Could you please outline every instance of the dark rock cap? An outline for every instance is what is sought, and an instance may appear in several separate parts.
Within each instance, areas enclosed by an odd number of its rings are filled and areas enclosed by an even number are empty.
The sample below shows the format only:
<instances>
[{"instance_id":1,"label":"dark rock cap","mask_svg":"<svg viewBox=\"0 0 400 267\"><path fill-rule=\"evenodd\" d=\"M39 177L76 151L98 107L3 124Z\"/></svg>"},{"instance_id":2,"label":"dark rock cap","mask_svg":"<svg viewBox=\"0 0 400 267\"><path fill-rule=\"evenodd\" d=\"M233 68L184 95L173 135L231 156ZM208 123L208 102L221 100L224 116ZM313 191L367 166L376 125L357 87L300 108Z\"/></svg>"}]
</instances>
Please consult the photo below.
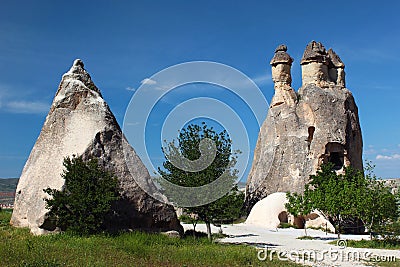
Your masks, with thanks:
<instances>
[{"instance_id":1,"label":"dark rock cap","mask_svg":"<svg viewBox=\"0 0 400 267\"><path fill-rule=\"evenodd\" d=\"M304 52L302 59L300 63L301 65L313 62L327 63L327 55L325 47L319 42L317 42L313 40L307 46Z\"/></svg>"},{"instance_id":2,"label":"dark rock cap","mask_svg":"<svg viewBox=\"0 0 400 267\"><path fill-rule=\"evenodd\" d=\"M345 66L345 65L337 54L330 48L327 53L330 60L330 67L340 68L344 68Z\"/></svg>"},{"instance_id":3,"label":"dark rock cap","mask_svg":"<svg viewBox=\"0 0 400 267\"><path fill-rule=\"evenodd\" d=\"M275 50L275 54L276 53L280 51L287 52L287 46L284 44L279 45Z\"/></svg>"},{"instance_id":4,"label":"dark rock cap","mask_svg":"<svg viewBox=\"0 0 400 267\"><path fill-rule=\"evenodd\" d=\"M293 62L293 58L291 58L289 54L285 51L287 51L287 46L283 44L281 44L275 49L275 53L273 58L271 59L270 64L270 65L275 66L278 64L286 64L291 65Z\"/></svg>"},{"instance_id":5,"label":"dark rock cap","mask_svg":"<svg viewBox=\"0 0 400 267\"><path fill-rule=\"evenodd\" d=\"M82 60L80 59L76 59L73 64L73 66L79 66L83 68L84 68L84 64Z\"/></svg>"}]
</instances>

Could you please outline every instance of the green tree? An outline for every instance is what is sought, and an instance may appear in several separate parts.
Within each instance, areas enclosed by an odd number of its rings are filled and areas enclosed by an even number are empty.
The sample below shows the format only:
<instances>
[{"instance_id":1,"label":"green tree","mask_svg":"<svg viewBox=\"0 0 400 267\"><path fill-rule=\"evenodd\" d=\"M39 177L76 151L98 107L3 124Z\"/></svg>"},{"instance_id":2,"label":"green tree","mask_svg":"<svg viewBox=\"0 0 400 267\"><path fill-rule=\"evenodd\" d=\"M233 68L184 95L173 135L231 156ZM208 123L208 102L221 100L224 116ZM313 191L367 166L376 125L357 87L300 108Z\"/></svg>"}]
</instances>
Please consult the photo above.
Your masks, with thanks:
<instances>
[{"instance_id":1,"label":"green tree","mask_svg":"<svg viewBox=\"0 0 400 267\"><path fill-rule=\"evenodd\" d=\"M105 229L105 222L108 216L110 216L112 202L119 198L118 185L118 180L109 173L100 168L97 159L92 159L88 162L84 162L81 157L77 157L73 156L72 158L65 158L63 164L65 168L62 177L65 181L64 187L60 190L48 188L43 190L51 197L45 200L47 209L49 209L48 216L56 220L56 226L61 228L61 230L68 231L83 235L93 234L101 231Z\"/></svg>"},{"instance_id":2,"label":"green tree","mask_svg":"<svg viewBox=\"0 0 400 267\"><path fill-rule=\"evenodd\" d=\"M292 193L288 192L286 194L288 201L285 205L286 208L289 213L296 217L298 216L302 216L306 221L305 216L311 213L313 209L312 210L312 205L311 200L307 197L309 197L309 194L304 194L304 195L296 193ZM306 227L304 224L305 236L307 236L307 232Z\"/></svg>"},{"instance_id":3,"label":"green tree","mask_svg":"<svg viewBox=\"0 0 400 267\"><path fill-rule=\"evenodd\" d=\"M313 209L319 210L334 226L339 239L343 229L342 228L343 224L346 220L353 219L357 213L358 204L355 200L357 195L357 189L361 187L365 186L365 180L362 172L351 168L345 168L344 174L337 174L332 163L328 163L320 166L320 168L315 175L310 175L310 182L306 185L304 193L305 197L311 201Z\"/></svg>"},{"instance_id":4,"label":"green tree","mask_svg":"<svg viewBox=\"0 0 400 267\"><path fill-rule=\"evenodd\" d=\"M356 202L358 205L357 212L357 216L367 228L372 240L372 232L381 228L379 226L387 221L393 221L397 218L398 214L395 195L391 193L391 188L385 184L382 180L378 180L373 171L374 167L368 162L365 169L366 173L364 186L358 187L355 192Z\"/></svg>"},{"instance_id":5,"label":"green tree","mask_svg":"<svg viewBox=\"0 0 400 267\"><path fill-rule=\"evenodd\" d=\"M184 208L184 212L188 214L196 214L198 218L206 223L208 237L211 241L211 223L221 218L222 214L226 219L228 207L227 202L233 201L238 202L238 193L235 185L238 171L234 169L239 151L231 151L232 141L225 130L218 134L212 127L208 127L204 121L201 125L191 124L186 127L179 132L176 145L174 140L167 144L163 151L166 158L163 164L164 169L158 168L158 171L162 178L176 185L188 187L197 187L208 184L223 176L225 183L223 187L232 189L225 196L211 203L200 206ZM176 201L181 195L177 196L169 192L168 185L160 180L160 184L165 190L165 192L171 202ZM199 196L191 195L187 195L186 198L201 198L206 199L213 196L203 195ZM243 199L241 205L235 204L237 206L243 206Z\"/></svg>"},{"instance_id":6,"label":"green tree","mask_svg":"<svg viewBox=\"0 0 400 267\"><path fill-rule=\"evenodd\" d=\"M244 203L244 197L245 199L244 193L238 190L237 186L234 186L231 191L218 200L211 203L210 208L213 214L212 219L212 223L216 225L220 225L224 222L232 222L236 219L240 218L244 213L243 205Z\"/></svg>"},{"instance_id":7,"label":"green tree","mask_svg":"<svg viewBox=\"0 0 400 267\"><path fill-rule=\"evenodd\" d=\"M397 212L399 221L400 223L400 185L397 189L396 200L397 208L398 208Z\"/></svg>"},{"instance_id":8,"label":"green tree","mask_svg":"<svg viewBox=\"0 0 400 267\"><path fill-rule=\"evenodd\" d=\"M311 210L316 209L320 211L334 226L339 238L343 230L342 227L344 222L354 219L360 219L368 229L372 238L372 231L380 225L389 221L393 221L397 216L396 198L382 181L377 180L376 176L372 172L373 167L367 162L366 175L361 171L350 167L346 167L343 174L337 174L332 163L322 164L315 175L311 175L309 183L306 184L304 192L302 196L297 194L288 194L289 203L287 207L289 212L293 214L304 214Z\"/></svg>"},{"instance_id":9,"label":"green tree","mask_svg":"<svg viewBox=\"0 0 400 267\"><path fill-rule=\"evenodd\" d=\"M315 175L311 175L309 184L305 188L304 194L311 200L313 208L318 210L327 218L331 221L335 228L339 238L342 231L343 222L347 219L352 216L352 212L354 212L355 206L355 202L353 196L354 189L356 183L349 180L349 169L345 169L345 175L339 175L335 172L333 164L329 163L322 165Z\"/></svg>"}]
</instances>

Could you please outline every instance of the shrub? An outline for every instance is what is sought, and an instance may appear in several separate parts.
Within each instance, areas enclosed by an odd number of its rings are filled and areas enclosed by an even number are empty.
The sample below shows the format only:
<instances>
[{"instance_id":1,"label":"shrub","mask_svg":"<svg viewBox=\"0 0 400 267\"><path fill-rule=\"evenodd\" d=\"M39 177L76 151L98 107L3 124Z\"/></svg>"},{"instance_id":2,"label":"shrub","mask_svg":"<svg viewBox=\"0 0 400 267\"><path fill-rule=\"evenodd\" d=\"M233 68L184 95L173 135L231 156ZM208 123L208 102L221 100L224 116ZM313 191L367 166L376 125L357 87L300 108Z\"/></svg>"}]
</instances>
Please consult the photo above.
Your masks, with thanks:
<instances>
[{"instance_id":1,"label":"shrub","mask_svg":"<svg viewBox=\"0 0 400 267\"><path fill-rule=\"evenodd\" d=\"M107 217L110 216L112 202L118 199L118 180L110 174L99 167L97 159L92 159L87 163L83 161L81 157L73 157L64 159L64 164L65 170L62 176L65 180L65 184L62 190L48 188L43 190L52 198L45 199L47 209L49 209L48 216L54 219L57 227L64 231L70 231L82 235L94 234L100 232L105 229L105 222Z\"/></svg>"},{"instance_id":2,"label":"shrub","mask_svg":"<svg viewBox=\"0 0 400 267\"><path fill-rule=\"evenodd\" d=\"M400 245L400 222L398 221L396 222L389 222L378 226L376 230L376 231L379 235L381 239L384 243L395 245Z\"/></svg>"}]
</instances>

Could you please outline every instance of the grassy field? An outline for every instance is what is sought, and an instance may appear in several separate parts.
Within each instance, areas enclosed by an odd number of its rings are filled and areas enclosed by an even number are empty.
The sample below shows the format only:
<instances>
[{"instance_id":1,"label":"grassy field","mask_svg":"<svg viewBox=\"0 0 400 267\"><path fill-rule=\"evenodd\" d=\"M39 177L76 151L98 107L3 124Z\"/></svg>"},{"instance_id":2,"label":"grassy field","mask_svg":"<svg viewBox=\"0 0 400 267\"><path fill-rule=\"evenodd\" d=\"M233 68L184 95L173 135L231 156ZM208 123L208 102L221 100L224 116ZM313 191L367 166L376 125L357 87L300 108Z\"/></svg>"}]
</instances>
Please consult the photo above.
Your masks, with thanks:
<instances>
[{"instance_id":1,"label":"grassy field","mask_svg":"<svg viewBox=\"0 0 400 267\"><path fill-rule=\"evenodd\" d=\"M399 250L400 248L400 243L393 244L387 243L381 240L360 240L358 241L350 240L347 242L347 246L351 247L360 248L371 248L384 249L388 249Z\"/></svg>"},{"instance_id":2,"label":"grassy field","mask_svg":"<svg viewBox=\"0 0 400 267\"><path fill-rule=\"evenodd\" d=\"M360 248L365 248L382 249L386 249L399 250L400 248L400 243L393 244L387 243L382 240L367 240L361 239L363 240L347 240L347 247ZM337 241L333 241L329 243L335 246Z\"/></svg>"},{"instance_id":3,"label":"grassy field","mask_svg":"<svg viewBox=\"0 0 400 267\"><path fill-rule=\"evenodd\" d=\"M199 238L195 240L191 237L180 239L174 239L158 234L149 234L137 232L127 233L113 237L102 235L87 237L81 237L64 234L59 234L43 236L32 236L27 229L9 227L10 211L2 211L0 215L0 252L1 266L133 266L255 266L300 266L286 262L279 262L278 260L261 262L257 258L257 252L255 248L242 245L226 245L214 243L210 243L207 239Z\"/></svg>"},{"instance_id":4,"label":"grassy field","mask_svg":"<svg viewBox=\"0 0 400 267\"><path fill-rule=\"evenodd\" d=\"M388 244L378 240L361 240L357 241L353 240L347 240L347 247L359 248L363 248L384 249L391 249L396 250L400 249L400 244ZM400 262L397 258L396 261L390 261L384 257L380 260L380 262L377 261L373 262L366 262L375 266L382 266L387 267L385 266L396 267L400 267ZM336 241L333 241L329 243L336 246Z\"/></svg>"}]
</instances>

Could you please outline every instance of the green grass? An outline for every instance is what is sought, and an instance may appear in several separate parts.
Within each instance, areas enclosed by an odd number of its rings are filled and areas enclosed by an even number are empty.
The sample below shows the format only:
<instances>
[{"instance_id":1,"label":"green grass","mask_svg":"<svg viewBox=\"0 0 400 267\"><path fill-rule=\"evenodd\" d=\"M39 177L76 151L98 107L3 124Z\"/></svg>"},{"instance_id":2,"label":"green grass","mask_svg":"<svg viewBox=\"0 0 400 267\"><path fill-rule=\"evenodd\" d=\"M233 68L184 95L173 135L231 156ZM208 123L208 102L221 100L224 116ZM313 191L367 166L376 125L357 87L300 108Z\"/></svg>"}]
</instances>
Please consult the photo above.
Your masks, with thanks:
<instances>
[{"instance_id":1,"label":"green grass","mask_svg":"<svg viewBox=\"0 0 400 267\"><path fill-rule=\"evenodd\" d=\"M378 266L387 267L385 266L392 267L400 267L400 260L396 260L395 262L381 262L377 263L377 267Z\"/></svg>"},{"instance_id":2,"label":"green grass","mask_svg":"<svg viewBox=\"0 0 400 267\"><path fill-rule=\"evenodd\" d=\"M400 243L395 243L397 244L385 242L382 240L378 240L372 239L374 240L358 240L360 241L349 240L347 241L347 245L348 247L363 248L367 248L386 249L396 249L396 250L400 249Z\"/></svg>"},{"instance_id":3,"label":"green grass","mask_svg":"<svg viewBox=\"0 0 400 267\"><path fill-rule=\"evenodd\" d=\"M396 250L400 249L400 243L392 244L394 243L388 243L382 240L377 240L375 239L371 240L367 240L361 239L363 240L347 240L347 247L359 248L363 248L382 249L391 249ZM337 241L331 241L333 242L329 242L329 244L337 245Z\"/></svg>"},{"instance_id":4,"label":"green grass","mask_svg":"<svg viewBox=\"0 0 400 267\"><path fill-rule=\"evenodd\" d=\"M301 237L297 237L296 239L305 240L313 240L315 239L311 236L299 236Z\"/></svg>"},{"instance_id":5,"label":"green grass","mask_svg":"<svg viewBox=\"0 0 400 267\"><path fill-rule=\"evenodd\" d=\"M278 226L278 228L282 228L284 229L289 228L293 228L297 229L297 228L296 226L289 223L280 223Z\"/></svg>"},{"instance_id":6,"label":"green grass","mask_svg":"<svg viewBox=\"0 0 400 267\"><path fill-rule=\"evenodd\" d=\"M241 245L226 245L210 242L204 238L194 239L190 237L179 239L169 238L163 235L137 232L126 233L116 236L99 235L87 237L82 237L65 234L58 234L43 236L32 236L28 229L14 228L8 225L11 213L2 211L0 215L0 252L1 266L134 266L255 266L300 266L293 263L275 261L258 261L257 256L257 250L252 247Z\"/></svg>"}]
</instances>

